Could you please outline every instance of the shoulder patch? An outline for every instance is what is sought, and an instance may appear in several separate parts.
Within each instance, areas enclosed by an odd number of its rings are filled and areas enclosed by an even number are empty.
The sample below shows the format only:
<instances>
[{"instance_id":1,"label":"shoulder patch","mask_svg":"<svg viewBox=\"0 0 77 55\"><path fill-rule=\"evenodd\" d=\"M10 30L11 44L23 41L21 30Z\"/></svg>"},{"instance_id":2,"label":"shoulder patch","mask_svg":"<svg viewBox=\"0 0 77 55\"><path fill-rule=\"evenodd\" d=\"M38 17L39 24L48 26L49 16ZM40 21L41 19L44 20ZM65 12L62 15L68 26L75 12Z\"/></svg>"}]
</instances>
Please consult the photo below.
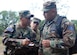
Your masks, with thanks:
<instances>
[{"instance_id":1,"label":"shoulder patch","mask_svg":"<svg viewBox=\"0 0 77 55\"><path fill-rule=\"evenodd\" d=\"M70 25L66 28L69 30L74 31L75 30L73 25Z\"/></svg>"},{"instance_id":2,"label":"shoulder patch","mask_svg":"<svg viewBox=\"0 0 77 55\"><path fill-rule=\"evenodd\" d=\"M13 32L14 31L12 27L7 27L5 31Z\"/></svg>"}]
</instances>

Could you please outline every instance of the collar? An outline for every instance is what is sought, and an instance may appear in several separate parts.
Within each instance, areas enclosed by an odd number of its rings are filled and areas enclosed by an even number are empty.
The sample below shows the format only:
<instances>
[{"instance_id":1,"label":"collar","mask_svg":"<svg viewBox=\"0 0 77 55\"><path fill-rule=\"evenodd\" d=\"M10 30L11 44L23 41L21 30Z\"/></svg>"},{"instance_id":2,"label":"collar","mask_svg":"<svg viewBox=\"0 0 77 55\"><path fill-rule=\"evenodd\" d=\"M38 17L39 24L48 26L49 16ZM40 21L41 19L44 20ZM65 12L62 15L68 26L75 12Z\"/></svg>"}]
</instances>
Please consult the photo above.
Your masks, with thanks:
<instances>
[{"instance_id":1,"label":"collar","mask_svg":"<svg viewBox=\"0 0 77 55\"><path fill-rule=\"evenodd\" d=\"M45 23L48 27L49 26L53 23L57 23L56 22L59 16L58 13L55 18L53 20L49 21L45 21Z\"/></svg>"},{"instance_id":2,"label":"collar","mask_svg":"<svg viewBox=\"0 0 77 55\"><path fill-rule=\"evenodd\" d=\"M57 13L56 17L51 21L56 22L59 16Z\"/></svg>"},{"instance_id":3,"label":"collar","mask_svg":"<svg viewBox=\"0 0 77 55\"><path fill-rule=\"evenodd\" d=\"M55 18L53 20L47 21L45 19L45 23L47 23L56 22L59 16L59 14L57 14Z\"/></svg>"}]
</instances>

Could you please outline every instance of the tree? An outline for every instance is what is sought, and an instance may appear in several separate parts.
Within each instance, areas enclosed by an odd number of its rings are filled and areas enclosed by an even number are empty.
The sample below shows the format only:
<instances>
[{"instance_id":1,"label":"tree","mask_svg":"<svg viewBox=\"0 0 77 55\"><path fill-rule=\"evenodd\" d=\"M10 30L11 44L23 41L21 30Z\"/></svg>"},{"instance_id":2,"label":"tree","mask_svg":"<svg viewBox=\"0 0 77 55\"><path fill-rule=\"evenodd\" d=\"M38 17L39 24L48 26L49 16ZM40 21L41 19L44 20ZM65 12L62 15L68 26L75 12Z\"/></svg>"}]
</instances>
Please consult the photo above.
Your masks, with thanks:
<instances>
[{"instance_id":1,"label":"tree","mask_svg":"<svg viewBox=\"0 0 77 55\"><path fill-rule=\"evenodd\" d=\"M2 15L2 18L0 20L0 24L4 24L2 25L6 27L9 25L9 21L13 20L15 24L17 22L18 18L17 14L15 13L17 12L9 11L2 11L1 13L0 11L0 15Z\"/></svg>"},{"instance_id":2,"label":"tree","mask_svg":"<svg viewBox=\"0 0 77 55\"><path fill-rule=\"evenodd\" d=\"M0 17L0 30L2 32L9 24L15 24L18 21L18 15L17 15L17 12L14 12L14 11L1 11L0 14L1 17ZM12 21L12 22L11 21ZM11 22L11 23L10 22Z\"/></svg>"}]
</instances>

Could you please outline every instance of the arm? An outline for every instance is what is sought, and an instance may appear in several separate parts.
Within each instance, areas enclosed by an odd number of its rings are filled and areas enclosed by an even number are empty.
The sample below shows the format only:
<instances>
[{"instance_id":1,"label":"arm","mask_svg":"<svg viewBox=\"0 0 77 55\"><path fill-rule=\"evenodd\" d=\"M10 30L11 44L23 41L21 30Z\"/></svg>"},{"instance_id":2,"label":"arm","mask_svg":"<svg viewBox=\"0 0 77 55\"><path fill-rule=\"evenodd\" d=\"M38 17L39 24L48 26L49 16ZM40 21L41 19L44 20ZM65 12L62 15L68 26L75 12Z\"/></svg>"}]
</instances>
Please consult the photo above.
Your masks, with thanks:
<instances>
[{"instance_id":1,"label":"arm","mask_svg":"<svg viewBox=\"0 0 77 55\"><path fill-rule=\"evenodd\" d=\"M2 41L4 45L6 45L10 43L10 45L12 41L14 41L13 39L11 42L10 38L13 38L13 34L12 36L14 29L13 31L13 27L11 26L10 26L6 28L3 33L3 40ZM20 44L19 41L18 44ZM15 42L16 42L16 41L15 40Z\"/></svg>"},{"instance_id":2,"label":"arm","mask_svg":"<svg viewBox=\"0 0 77 55\"><path fill-rule=\"evenodd\" d=\"M55 39L50 41L50 46L53 48L66 49L67 49L73 46L75 42L75 32L74 25L66 19L63 19L62 22L61 26L63 29L62 36L63 34L63 39L57 39L59 40Z\"/></svg>"}]
</instances>

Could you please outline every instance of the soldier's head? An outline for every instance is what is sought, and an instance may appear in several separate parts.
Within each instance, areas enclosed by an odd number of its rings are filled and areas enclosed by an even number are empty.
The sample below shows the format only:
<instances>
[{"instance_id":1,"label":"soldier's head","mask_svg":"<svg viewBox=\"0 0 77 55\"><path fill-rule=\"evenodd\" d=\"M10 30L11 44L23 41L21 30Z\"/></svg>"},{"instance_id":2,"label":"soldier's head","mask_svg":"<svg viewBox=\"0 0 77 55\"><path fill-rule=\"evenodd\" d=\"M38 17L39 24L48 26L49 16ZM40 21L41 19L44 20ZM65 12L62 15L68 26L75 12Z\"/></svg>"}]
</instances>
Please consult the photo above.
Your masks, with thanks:
<instances>
[{"instance_id":1,"label":"soldier's head","mask_svg":"<svg viewBox=\"0 0 77 55\"><path fill-rule=\"evenodd\" d=\"M30 25L33 30L37 29L39 25L39 23L42 21L39 19L34 17L31 21Z\"/></svg>"},{"instance_id":2,"label":"soldier's head","mask_svg":"<svg viewBox=\"0 0 77 55\"><path fill-rule=\"evenodd\" d=\"M57 10L55 2L49 1L48 1L44 3L43 6L43 13L46 20L52 20L57 14Z\"/></svg>"},{"instance_id":3,"label":"soldier's head","mask_svg":"<svg viewBox=\"0 0 77 55\"><path fill-rule=\"evenodd\" d=\"M29 25L30 23L30 18L34 16L35 15L31 14L29 10L27 10L19 12L20 20L20 21L22 24L23 25Z\"/></svg>"}]
</instances>

